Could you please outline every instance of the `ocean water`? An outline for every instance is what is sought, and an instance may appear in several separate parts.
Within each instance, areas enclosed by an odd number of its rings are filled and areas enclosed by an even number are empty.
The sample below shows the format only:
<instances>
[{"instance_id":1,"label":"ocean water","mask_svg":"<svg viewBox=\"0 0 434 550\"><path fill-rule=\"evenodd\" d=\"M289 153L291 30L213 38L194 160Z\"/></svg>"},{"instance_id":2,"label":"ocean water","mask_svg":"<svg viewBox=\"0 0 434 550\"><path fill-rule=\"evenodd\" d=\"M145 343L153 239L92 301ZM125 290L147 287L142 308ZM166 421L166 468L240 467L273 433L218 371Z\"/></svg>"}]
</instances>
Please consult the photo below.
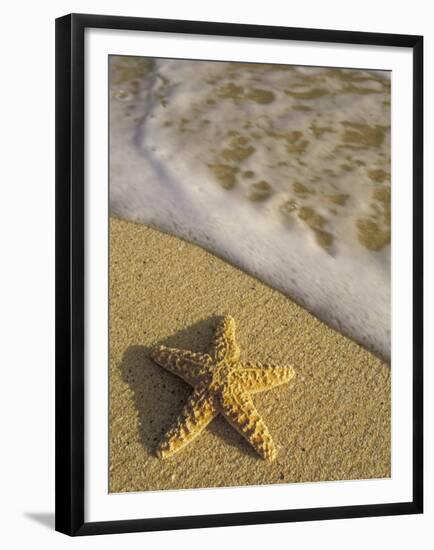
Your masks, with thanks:
<instances>
[{"instance_id":1,"label":"ocean water","mask_svg":"<svg viewBox=\"0 0 434 550\"><path fill-rule=\"evenodd\" d=\"M390 351L390 73L380 71L201 61L157 59L115 56L110 58L110 204L112 213L123 218L150 225L200 245L288 295L331 326L387 359Z\"/></svg>"}]
</instances>

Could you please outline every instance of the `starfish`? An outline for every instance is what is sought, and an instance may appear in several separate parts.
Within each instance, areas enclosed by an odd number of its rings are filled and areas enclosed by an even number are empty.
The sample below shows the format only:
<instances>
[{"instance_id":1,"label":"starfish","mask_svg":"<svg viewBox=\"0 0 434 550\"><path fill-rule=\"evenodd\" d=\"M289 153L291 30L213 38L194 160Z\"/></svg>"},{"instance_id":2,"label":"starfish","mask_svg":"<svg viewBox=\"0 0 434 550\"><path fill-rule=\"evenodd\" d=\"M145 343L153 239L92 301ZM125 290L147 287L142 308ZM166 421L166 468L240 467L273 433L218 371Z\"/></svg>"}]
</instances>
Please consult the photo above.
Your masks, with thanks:
<instances>
[{"instance_id":1,"label":"starfish","mask_svg":"<svg viewBox=\"0 0 434 550\"><path fill-rule=\"evenodd\" d=\"M174 426L169 430L157 449L157 456L164 458L170 457L191 442L219 413L250 443L263 459L271 461L276 457L277 452L270 434L254 405L251 394L265 390L290 381L294 375L294 369L290 366L279 367L274 365L241 361L239 348L235 339L235 323L233 317L224 317L216 327L211 353L200 353L161 346L152 349L151 356L156 363L183 379L194 388Z\"/></svg>"}]
</instances>

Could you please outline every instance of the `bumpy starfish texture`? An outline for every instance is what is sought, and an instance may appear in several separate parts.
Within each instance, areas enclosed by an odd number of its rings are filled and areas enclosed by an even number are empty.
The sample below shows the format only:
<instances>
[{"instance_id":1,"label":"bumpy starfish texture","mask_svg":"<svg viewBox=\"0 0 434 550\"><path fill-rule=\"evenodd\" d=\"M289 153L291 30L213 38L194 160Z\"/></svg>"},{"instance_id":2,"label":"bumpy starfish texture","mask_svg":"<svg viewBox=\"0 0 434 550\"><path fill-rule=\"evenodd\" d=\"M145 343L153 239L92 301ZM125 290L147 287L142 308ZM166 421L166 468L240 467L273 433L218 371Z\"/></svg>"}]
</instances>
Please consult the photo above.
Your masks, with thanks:
<instances>
[{"instance_id":1,"label":"bumpy starfish texture","mask_svg":"<svg viewBox=\"0 0 434 550\"><path fill-rule=\"evenodd\" d=\"M270 434L254 405L251 394L259 392L290 381L294 375L294 369L289 366L280 367L267 364L240 361L240 350L235 339L235 323L233 317L225 317L217 326L211 351L207 354L159 346L152 350L151 357L156 363L180 377L194 388L174 426L169 430L157 450L157 455L162 458L170 457L191 442L219 413L250 443L263 459L271 461L276 457L277 452Z\"/></svg>"}]
</instances>

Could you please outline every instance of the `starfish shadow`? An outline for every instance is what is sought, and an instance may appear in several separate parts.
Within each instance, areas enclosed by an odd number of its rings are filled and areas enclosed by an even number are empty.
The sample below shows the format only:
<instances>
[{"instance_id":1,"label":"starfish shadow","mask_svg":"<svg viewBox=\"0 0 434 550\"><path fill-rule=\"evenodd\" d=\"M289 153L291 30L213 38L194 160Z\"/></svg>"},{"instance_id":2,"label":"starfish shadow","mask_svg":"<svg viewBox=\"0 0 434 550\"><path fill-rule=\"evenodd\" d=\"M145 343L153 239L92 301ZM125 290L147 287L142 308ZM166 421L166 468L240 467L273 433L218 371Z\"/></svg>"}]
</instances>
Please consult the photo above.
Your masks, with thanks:
<instances>
[{"instance_id":1,"label":"starfish shadow","mask_svg":"<svg viewBox=\"0 0 434 550\"><path fill-rule=\"evenodd\" d=\"M146 450L151 454L155 454L156 448L166 432L173 424L192 390L191 386L176 376L154 363L150 357L151 347L162 345L195 351L207 351L213 337L215 327L220 317L212 316L149 346L135 345L128 347L123 356L120 368L123 380L129 385L133 392L135 405L139 418L139 434L141 442ZM242 447L243 451L249 455L258 458L255 452L244 440L241 435L219 416L205 428L224 440L227 444L238 448Z\"/></svg>"}]
</instances>

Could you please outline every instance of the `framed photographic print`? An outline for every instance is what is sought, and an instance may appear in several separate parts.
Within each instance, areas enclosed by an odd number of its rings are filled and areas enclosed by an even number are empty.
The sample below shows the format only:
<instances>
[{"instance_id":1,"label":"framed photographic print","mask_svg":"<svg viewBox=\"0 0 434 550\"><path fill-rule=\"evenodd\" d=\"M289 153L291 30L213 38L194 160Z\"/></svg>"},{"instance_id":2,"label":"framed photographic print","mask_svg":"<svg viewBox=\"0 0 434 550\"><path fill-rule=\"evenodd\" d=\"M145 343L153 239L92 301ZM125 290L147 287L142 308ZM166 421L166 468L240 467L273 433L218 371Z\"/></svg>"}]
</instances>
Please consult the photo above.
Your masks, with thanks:
<instances>
[{"instance_id":1,"label":"framed photographic print","mask_svg":"<svg viewBox=\"0 0 434 550\"><path fill-rule=\"evenodd\" d=\"M417 36L73 14L56 20L56 529L70 535L78 535L422 513L422 37Z\"/></svg>"}]
</instances>

